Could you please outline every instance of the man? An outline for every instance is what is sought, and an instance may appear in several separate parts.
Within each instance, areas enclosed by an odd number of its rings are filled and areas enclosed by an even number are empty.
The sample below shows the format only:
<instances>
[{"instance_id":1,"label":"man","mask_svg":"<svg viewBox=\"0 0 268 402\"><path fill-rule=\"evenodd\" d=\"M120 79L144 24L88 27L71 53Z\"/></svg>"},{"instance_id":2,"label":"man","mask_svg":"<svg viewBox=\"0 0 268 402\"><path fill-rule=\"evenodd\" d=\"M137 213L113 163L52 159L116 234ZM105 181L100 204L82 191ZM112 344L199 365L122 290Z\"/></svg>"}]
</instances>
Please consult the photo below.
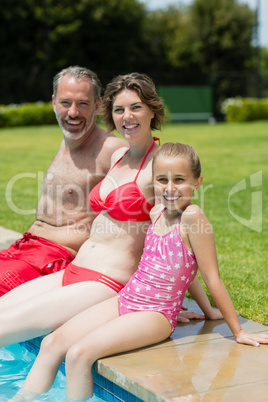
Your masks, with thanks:
<instances>
[{"instance_id":1,"label":"man","mask_svg":"<svg viewBox=\"0 0 268 402\"><path fill-rule=\"evenodd\" d=\"M61 270L74 258L79 248L88 237L92 222L95 217L88 204L88 195L90 191L104 176L109 170L111 156L116 149L127 146L125 141L102 129L96 123L96 119L101 103L101 84L96 74L88 69L75 66L63 70L54 77L52 101L55 114L64 137L59 150L47 171L42 184L42 193L37 208L36 220L24 235L7 249L0 252L0 296L21 284L35 278Z\"/></svg>"}]
</instances>

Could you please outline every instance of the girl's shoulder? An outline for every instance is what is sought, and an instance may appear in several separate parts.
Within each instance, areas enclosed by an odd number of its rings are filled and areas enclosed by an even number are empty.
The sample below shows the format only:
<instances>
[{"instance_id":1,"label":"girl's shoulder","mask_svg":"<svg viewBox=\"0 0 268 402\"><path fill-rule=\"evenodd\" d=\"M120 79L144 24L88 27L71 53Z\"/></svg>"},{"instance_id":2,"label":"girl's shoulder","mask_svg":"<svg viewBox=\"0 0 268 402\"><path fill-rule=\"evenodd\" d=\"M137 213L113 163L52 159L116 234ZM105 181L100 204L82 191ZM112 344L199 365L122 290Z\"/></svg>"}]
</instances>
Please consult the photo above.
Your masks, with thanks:
<instances>
[{"instance_id":1,"label":"girl's shoulder","mask_svg":"<svg viewBox=\"0 0 268 402\"><path fill-rule=\"evenodd\" d=\"M207 234L213 234L212 226L209 221L202 209L197 205L189 205L182 214L180 227L181 233L185 233L189 236L195 234L193 235L198 235L206 233Z\"/></svg>"},{"instance_id":2,"label":"girl's shoulder","mask_svg":"<svg viewBox=\"0 0 268 402\"><path fill-rule=\"evenodd\" d=\"M195 204L190 204L192 205L187 206L185 210L183 212L181 218L181 222L191 224L204 217L205 215L203 211L199 206Z\"/></svg>"}]
</instances>

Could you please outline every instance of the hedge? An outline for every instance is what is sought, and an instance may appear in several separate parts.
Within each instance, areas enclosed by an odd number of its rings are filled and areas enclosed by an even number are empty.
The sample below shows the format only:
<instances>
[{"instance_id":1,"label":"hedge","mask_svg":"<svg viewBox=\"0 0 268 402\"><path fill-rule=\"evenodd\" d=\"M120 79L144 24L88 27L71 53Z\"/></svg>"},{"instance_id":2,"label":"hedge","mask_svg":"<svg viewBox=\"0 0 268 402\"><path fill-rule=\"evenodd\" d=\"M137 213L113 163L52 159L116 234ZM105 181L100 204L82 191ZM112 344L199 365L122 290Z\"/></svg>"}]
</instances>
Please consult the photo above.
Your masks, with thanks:
<instances>
[{"instance_id":1,"label":"hedge","mask_svg":"<svg viewBox=\"0 0 268 402\"><path fill-rule=\"evenodd\" d=\"M43 102L38 102L34 103L24 103L19 105L15 104L7 105L0 105L0 127L26 126L30 125L34 125L55 124L57 123L53 109L52 104Z\"/></svg>"},{"instance_id":2,"label":"hedge","mask_svg":"<svg viewBox=\"0 0 268 402\"><path fill-rule=\"evenodd\" d=\"M221 106L221 110L224 115L227 122L241 122L257 120L268 120L268 98L262 98L261 99L255 98L247 98L237 97L235 98L229 98L224 101Z\"/></svg>"}]
</instances>

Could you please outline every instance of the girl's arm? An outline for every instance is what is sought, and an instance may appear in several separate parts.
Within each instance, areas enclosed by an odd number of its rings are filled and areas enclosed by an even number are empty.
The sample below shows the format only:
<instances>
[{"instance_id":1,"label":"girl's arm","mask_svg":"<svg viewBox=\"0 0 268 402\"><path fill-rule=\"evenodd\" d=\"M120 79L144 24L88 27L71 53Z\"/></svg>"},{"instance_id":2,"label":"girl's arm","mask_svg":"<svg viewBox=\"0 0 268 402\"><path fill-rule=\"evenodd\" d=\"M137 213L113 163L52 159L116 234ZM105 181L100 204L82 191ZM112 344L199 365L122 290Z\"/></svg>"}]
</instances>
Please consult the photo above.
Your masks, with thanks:
<instances>
[{"instance_id":1,"label":"girl's arm","mask_svg":"<svg viewBox=\"0 0 268 402\"><path fill-rule=\"evenodd\" d=\"M197 303L201 309L204 313L206 318L211 320L215 320L222 319L223 317L221 313L218 309L212 308L212 307L202 285L197 276L196 276L192 283L191 284L188 290L193 298Z\"/></svg>"},{"instance_id":2,"label":"girl's arm","mask_svg":"<svg viewBox=\"0 0 268 402\"><path fill-rule=\"evenodd\" d=\"M183 305L177 320L177 321L185 323L190 321L190 319L202 319L207 318L205 319L216 320L224 318L221 313L218 309L212 307L202 285L199 280L197 275L188 289L193 298L201 309L204 314L200 314L193 311L185 311L186 308Z\"/></svg>"},{"instance_id":3,"label":"girl's arm","mask_svg":"<svg viewBox=\"0 0 268 402\"><path fill-rule=\"evenodd\" d=\"M264 334L251 334L243 331L238 320L237 315L230 297L225 287L220 278L217 259L214 235L212 228L207 218L201 209L195 205L189 207L191 213L183 214L185 224L187 228L189 241L196 258L201 275L213 298L216 304L235 337L237 342L247 344L254 346L259 346L259 343L268 343L268 335Z\"/></svg>"}]
</instances>

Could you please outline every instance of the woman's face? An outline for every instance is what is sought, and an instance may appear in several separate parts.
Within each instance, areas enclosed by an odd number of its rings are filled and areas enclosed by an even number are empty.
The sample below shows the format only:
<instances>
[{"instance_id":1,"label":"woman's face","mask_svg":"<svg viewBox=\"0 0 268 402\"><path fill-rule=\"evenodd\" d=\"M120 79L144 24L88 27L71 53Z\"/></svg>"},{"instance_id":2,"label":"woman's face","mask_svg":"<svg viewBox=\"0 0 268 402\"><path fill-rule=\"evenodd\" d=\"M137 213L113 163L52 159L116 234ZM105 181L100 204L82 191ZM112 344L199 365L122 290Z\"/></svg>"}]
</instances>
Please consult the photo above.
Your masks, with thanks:
<instances>
[{"instance_id":1,"label":"woman's face","mask_svg":"<svg viewBox=\"0 0 268 402\"><path fill-rule=\"evenodd\" d=\"M113 104L112 115L117 131L127 140L131 140L142 135L151 134L151 121L154 116L154 114L151 110L146 104L142 102L136 91L126 89L117 94Z\"/></svg>"}]
</instances>

